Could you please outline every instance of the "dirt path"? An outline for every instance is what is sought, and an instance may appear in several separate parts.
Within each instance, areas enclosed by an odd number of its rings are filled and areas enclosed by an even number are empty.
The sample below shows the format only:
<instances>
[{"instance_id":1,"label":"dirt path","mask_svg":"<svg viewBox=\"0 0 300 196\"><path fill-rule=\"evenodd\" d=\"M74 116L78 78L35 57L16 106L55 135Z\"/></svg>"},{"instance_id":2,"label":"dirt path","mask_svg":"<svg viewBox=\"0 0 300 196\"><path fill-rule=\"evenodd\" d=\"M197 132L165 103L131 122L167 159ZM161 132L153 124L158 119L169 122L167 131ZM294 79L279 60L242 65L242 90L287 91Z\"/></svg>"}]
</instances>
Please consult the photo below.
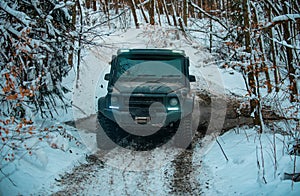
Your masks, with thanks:
<instances>
[{"instance_id":1,"label":"dirt path","mask_svg":"<svg viewBox=\"0 0 300 196\"><path fill-rule=\"evenodd\" d=\"M193 151L185 151L180 154L168 165L155 170L143 171L128 171L115 168L101 161L98 157L93 155L87 156L87 162L74 167L71 172L62 174L59 179L56 179L56 186L61 190L52 195L70 195L83 194L92 195L96 194L107 195L107 194L114 195L151 195L156 194L163 195L167 195L171 194L180 195L186 194L191 195L199 195L201 188L196 180L192 178L193 167L192 166L192 159Z\"/></svg>"},{"instance_id":2,"label":"dirt path","mask_svg":"<svg viewBox=\"0 0 300 196\"><path fill-rule=\"evenodd\" d=\"M71 172L67 173L61 174L59 179L54 178L56 182L56 186L62 189L53 194L54 195L75 195L79 194L85 190L86 186L86 184L92 183L95 176L95 173L100 172L104 167L104 163L96 157L92 155L86 157L86 163L83 163L73 168Z\"/></svg>"},{"instance_id":3,"label":"dirt path","mask_svg":"<svg viewBox=\"0 0 300 196\"><path fill-rule=\"evenodd\" d=\"M151 195L155 194L166 195L171 194L180 195L184 194L195 195L199 194L201 189L199 183L193 176L193 167L192 163L193 157L193 150L189 150L183 151L175 156L171 161L167 160L165 165L152 170L140 171L134 171L118 168L101 158L105 156L107 152L98 150L96 154L86 156L86 162L80 164L72 169L70 172L62 174L59 179L55 179L56 183L55 184L60 191L57 192L53 195L96 194L101 193L102 195L106 194L131 195ZM79 129L90 134L95 133L96 121L96 116L94 115L89 117L75 122L75 126ZM162 150L161 152L157 152L157 156L164 156L169 153ZM151 161L146 158L141 160L146 162L146 164L151 164ZM132 164L120 161L120 164Z\"/></svg>"},{"instance_id":4,"label":"dirt path","mask_svg":"<svg viewBox=\"0 0 300 196\"><path fill-rule=\"evenodd\" d=\"M172 193L176 194L177 195L184 195L188 193L190 195L199 195L201 192L201 188L199 182L198 183L196 179L194 179L194 175L192 175L193 171L193 166L192 162L193 156L193 151L192 151L186 150L188 151L184 151L176 157L176 158L173 162L174 167L175 171L173 175L172 182Z\"/></svg>"}]
</instances>

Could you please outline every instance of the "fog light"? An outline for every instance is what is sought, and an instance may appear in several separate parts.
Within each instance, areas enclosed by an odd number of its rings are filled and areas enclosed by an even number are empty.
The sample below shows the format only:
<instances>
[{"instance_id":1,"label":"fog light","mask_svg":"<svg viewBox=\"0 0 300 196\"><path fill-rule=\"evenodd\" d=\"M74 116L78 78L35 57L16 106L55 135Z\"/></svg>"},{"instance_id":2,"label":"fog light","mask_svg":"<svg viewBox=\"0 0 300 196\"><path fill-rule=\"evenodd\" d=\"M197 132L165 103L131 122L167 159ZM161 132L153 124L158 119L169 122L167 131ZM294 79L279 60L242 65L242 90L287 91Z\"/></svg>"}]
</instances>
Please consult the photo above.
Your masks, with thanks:
<instances>
[{"instance_id":1,"label":"fog light","mask_svg":"<svg viewBox=\"0 0 300 196\"><path fill-rule=\"evenodd\" d=\"M119 109L119 106L109 106L110 109Z\"/></svg>"},{"instance_id":2,"label":"fog light","mask_svg":"<svg viewBox=\"0 0 300 196\"><path fill-rule=\"evenodd\" d=\"M170 111L178 111L179 109L179 107L168 107L167 110Z\"/></svg>"}]
</instances>

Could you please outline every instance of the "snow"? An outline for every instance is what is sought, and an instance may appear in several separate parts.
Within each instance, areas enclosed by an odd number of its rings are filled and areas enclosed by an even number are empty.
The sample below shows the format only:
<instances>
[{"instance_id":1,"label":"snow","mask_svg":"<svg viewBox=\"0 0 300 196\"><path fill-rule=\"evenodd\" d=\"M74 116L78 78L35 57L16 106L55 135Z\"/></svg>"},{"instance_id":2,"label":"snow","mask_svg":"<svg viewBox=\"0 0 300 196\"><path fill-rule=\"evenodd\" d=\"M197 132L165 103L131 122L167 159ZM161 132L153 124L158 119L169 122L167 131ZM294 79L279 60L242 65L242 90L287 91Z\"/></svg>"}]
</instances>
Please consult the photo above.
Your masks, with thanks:
<instances>
[{"instance_id":1,"label":"snow","mask_svg":"<svg viewBox=\"0 0 300 196\"><path fill-rule=\"evenodd\" d=\"M286 194L295 195L300 192L300 186L289 181L283 181L281 178L284 172L293 173L293 160L296 158L287 154L285 145L286 138L278 134L266 133L259 136L254 128L241 128L231 131L217 138L229 160L227 161L215 140L214 133L205 137L196 147L192 153L192 171L188 177L195 184L200 183L202 195L282 195ZM74 81L75 71L70 72L63 84L73 88L73 115L61 113L60 120L65 121L70 118L79 119L95 114L96 108L95 100L106 93L107 82L102 79L109 70L109 63L113 54L120 48L171 48L184 49L191 62L191 74L195 74L198 82L192 86L196 90L204 89L213 94L225 95L229 91L242 96L246 94L243 78L239 73L231 69L219 69L212 56L207 52L194 39L192 45L183 37L178 40L174 39L176 30L156 26L152 27L147 25L137 29L129 29L125 32L117 32L102 39L101 46L95 46L85 51L77 88ZM54 193L62 189L55 180L60 178L65 172L72 172L72 168L82 163L86 163L85 154L95 153L96 149L95 133L82 130L76 130L66 125L62 125L71 134L77 137L83 145L68 142L68 139L58 134L49 143L39 142L39 148L32 156L27 155L22 157L5 167L1 167L1 171L5 172L13 182L2 176L0 180L0 195L41 195ZM172 177L176 170L173 161L180 152L156 149L152 152L138 154L118 148L103 156L105 166L101 169L95 168L92 174L91 180L79 185L82 189L76 194L91 195L107 194L118 195L166 195L172 193ZM277 169L274 165L273 138L275 136ZM300 171L299 163L295 171ZM264 183L263 174L267 183ZM36 141L31 141L33 146Z\"/></svg>"},{"instance_id":2,"label":"snow","mask_svg":"<svg viewBox=\"0 0 300 196\"><path fill-rule=\"evenodd\" d=\"M96 179L95 183L86 186L86 190L82 193L87 195L91 194L95 195L99 194L104 195L143 195L146 193L149 195L167 195L170 190L167 184L164 183L164 179L165 172L170 168L166 167L162 167L154 171L145 171L137 173L129 172L122 172L121 170L109 168L110 169L106 169L102 172L97 173ZM111 176L110 182L107 178L107 176ZM101 184L101 186L97 185ZM104 188L109 187L111 188Z\"/></svg>"},{"instance_id":3,"label":"snow","mask_svg":"<svg viewBox=\"0 0 300 196\"><path fill-rule=\"evenodd\" d=\"M300 47L298 47L295 45L288 44L285 40L280 41L276 39L272 39L273 41L277 43L286 47L291 48L296 50L300 50Z\"/></svg>"},{"instance_id":4,"label":"snow","mask_svg":"<svg viewBox=\"0 0 300 196\"><path fill-rule=\"evenodd\" d=\"M279 22L289 20L297 21L295 20L300 19L300 14L287 14L283 15L277 16L273 18L273 22L276 22L274 23Z\"/></svg>"},{"instance_id":5,"label":"snow","mask_svg":"<svg viewBox=\"0 0 300 196\"><path fill-rule=\"evenodd\" d=\"M36 150L34 150L30 156L27 152L20 152L15 155L16 159L12 162L1 163L1 172L5 173L10 179L1 176L0 180L0 195L28 195L32 194L55 178L60 173L77 164L88 151L86 149L83 145L77 145L73 142L71 142L58 133L53 133L52 135L53 139L49 144L45 141L42 142L37 139L31 139L25 142L29 148L36 146ZM66 127L72 134L76 135L74 128ZM51 145L51 144L55 144L55 146Z\"/></svg>"},{"instance_id":6,"label":"snow","mask_svg":"<svg viewBox=\"0 0 300 196\"><path fill-rule=\"evenodd\" d=\"M6 2L2 1L1 0L0 5L1 9L5 10L8 13L16 18L26 26L29 26L30 22L30 17L25 14L25 13L17 11L8 6L8 4Z\"/></svg>"},{"instance_id":7,"label":"snow","mask_svg":"<svg viewBox=\"0 0 300 196\"><path fill-rule=\"evenodd\" d=\"M196 173L200 181L205 179L209 180L209 188L206 188L205 195L283 195L298 195L300 191L300 187L297 183L293 184L289 181L283 181L282 177L285 172L292 173L294 168L293 161L295 157L287 154L287 150L283 142L284 138L282 135L276 134L274 135L269 133L258 135L253 128L244 128L237 134L237 129L232 130L217 138L229 160L227 162L219 146L216 142L212 143L210 148L203 156L203 163L204 163ZM273 150L274 146L273 138L275 136L276 156ZM296 171L299 171L300 165L296 164ZM263 174L264 172L265 182L263 179ZM276 157L276 167L275 162L274 157ZM263 159L261 158L261 154L263 154ZM199 151L199 148L194 151Z\"/></svg>"}]
</instances>

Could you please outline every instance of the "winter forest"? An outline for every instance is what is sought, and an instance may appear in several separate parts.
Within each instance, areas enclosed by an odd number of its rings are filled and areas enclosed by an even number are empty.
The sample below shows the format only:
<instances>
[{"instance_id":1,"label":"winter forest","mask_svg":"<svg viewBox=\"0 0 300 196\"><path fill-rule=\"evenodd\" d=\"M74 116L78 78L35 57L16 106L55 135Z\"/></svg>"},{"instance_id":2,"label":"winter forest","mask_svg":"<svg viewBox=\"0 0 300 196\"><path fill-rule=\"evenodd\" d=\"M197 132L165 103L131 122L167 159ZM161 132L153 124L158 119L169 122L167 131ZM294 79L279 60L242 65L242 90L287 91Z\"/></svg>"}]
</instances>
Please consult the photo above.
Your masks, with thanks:
<instances>
[{"instance_id":1,"label":"winter forest","mask_svg":"<svg viewBox=\"0 0 300 196\"><path fill-rule=\"evenodd\" d=\"M195 47L194 39L202 45L196 50L204 50L211 55L212 61L220 70L232 70L241 76L245 91L242 96L229 91L227 96L238 97L241 103L235 112L239 114L247 107L257 137L271 131L277 132L266 141L274 144L270 154L262 153L262 139L257 146L254 155L262 183L268 184L265 175L264 156L271 156L273 161L272 165L277 171L279 159L276 155L275 137L288 137L288 142L281 138L281 148L287 148L293 170L289 172L292 180L288 186L299 187L299 172L300 138L300 103L300 2L295 0L152 0L0 0L0 7L0 109L0 183L18 187L15 178L16 161L35 155L39 160L43 160L40 150L42 145L47 145L54 149L60 149L59 142L53 142L55 137L61 136L74 145L81 145L80 140L58 120L61 113L67 114L74 105L69 95L80 85L81 73L85 68L84 58L91 48L111 48L111 44L105 44L105 40L117 33L121 34L131 30L148 29L152 31L163 29L171 33L174 43L184 38L191 47ZM71 74L75 85L65 85L65 79ZM264 112L266 108L273 116L265 119ZM172 42L161 47L172 47ZM8 189L2 193L9 193Z\"/></svg>"}]
</instances>

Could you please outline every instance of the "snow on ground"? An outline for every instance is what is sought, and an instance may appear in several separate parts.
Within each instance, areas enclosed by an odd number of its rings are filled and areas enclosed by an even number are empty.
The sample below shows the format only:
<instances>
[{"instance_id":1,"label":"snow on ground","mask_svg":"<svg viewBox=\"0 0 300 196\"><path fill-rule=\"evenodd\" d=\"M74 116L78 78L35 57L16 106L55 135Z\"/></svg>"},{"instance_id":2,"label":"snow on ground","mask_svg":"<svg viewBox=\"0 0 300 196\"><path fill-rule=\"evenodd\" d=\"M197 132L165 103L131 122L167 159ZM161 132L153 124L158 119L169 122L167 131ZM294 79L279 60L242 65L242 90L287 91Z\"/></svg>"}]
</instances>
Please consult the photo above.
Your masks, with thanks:
<instances>
[{"instance_id":1,"label":"snow on ground","mask_svg":"<svg viewBox=\"0 0 300 196\"><path fill-rule=\"evenodd\" d=\"M158 167L154 170L145 170L141 169L140 171L129 171L125 168L126 166L131 167L130 164L115 159L113 163L106 163L107 165L99 172L95 172L95 177L93 178L91 183L86 183L82 192L82 194L87 195L152 195L166 195L172 191L171 187L172 185L171 179L173 171L171 162L160 167ZM158 155L165 154L159 152L153 153ZM119 157L124 157L124 155L119 154ZM148 160L142 159L144 161ZM120 165L115 165L117 163Z\"/></svg>"},{"instance_id":2,"label":"snow on ground","mask_svg":"<svg viewBox=\"0 0 300 196\"><path fill-rule=\"evenodd\" d=\"M277 170L274 172L274 162L271 142L273 135L268 133L261 135L262 152L259 137L253 129L240 128L240 134L231 131L217 138L228 158L227 162L218 144L211 141L215 138L210 134L198 143L193 151L184 153L167 162L160 167L145 171L132 171L124 169L124 155L130 157L132 153L119 151L120 159L118 153L114 153L115 159L107 159L103 156L104 166L94 165L92 170L84 170L82 175L90 177L84 182L78 183L74 182L72 186L76 191L71 193L91 195L104 195L108 194L129 195L150 195L185 194L173 188L186 186L186 191L194 194L215 195L230 195L234 194L249 195L281 195L285 194L296 195L300 185L296 183L292 186L292 181L282 181L281 177L284 172L292 172L294 157L290 157L284 150L282 136L276 134ZM95 113L95 102L96 98L105 94L107 83L103 80L104 74L108 72L111 56L116 53L118 48L171 48L184 49L191 60L191 74L195 74L199 82L192 86L197 90L205 89L214 94L223 94L230 91L240 95L246 94L243 79L239 73L229 69L219 70L216 65L212 56L203 49L201 45L193 40L187 41L182 35L180 40L175 39L177 32L173 29L158 27L143 26L139 29L129 29L125 32L118 32L103 38L102 45L87 49L81 67L78 88L74 85L73 100L73 118L78 119L89 116ZM96 149L95 132L82 130L76 131L66 125L65 127L80 138L84 146L70 145L63 150L59 149L54 149L45 144L41 144L40 155L28 157L30 161L25 158L19 159L4 171L11 172L10 178L16 185L15 187L7 178L1 177L0 186L0 195L37 194L50 194L67 189L71 186L61 186L61 177L68 173L73 173L73 168L79 165L79 169L87 163L85 159L86 154L95 153ZM153 156L164 157L168 153L156 150ZM263 171L262 166L263 162L266 184L262 180ZM66 144L65 139L61 138L60 144ZM45 160L41 167L35 164ZM188 172L180 171L184 167ZM69 119L65 115L62 120ZM257 159L261 168L257 167ZM262 161L261 151L265 160ZM65 83L70 83L72 77ZM107 160L114 162L104 162Z\"/></svg>"},{"instance_id":3,"label":"snow on ground","mask_svg":"<svg viewBox=\"0 0 300 196\"><path fill-rule=\"evenodd\" d=\"M14 162L1 162L1 172L5 173L8 178L1 175L0 182L0 195L28 195L32 194L42 187L41 186L46 184L49 186L53 179L57 177L57 174L64 172L67 169L73 168L78 162L78 161L83 159L84 155L88 152L85 146L74 140L69 143L69 138L65 138L62 132L56 132L49 134L49 139L42 141L33 138L23 142L24 146L26 144L28 148L33 148L31 156L28 151L16 152ZM78 133L74 128L63 125L68 134L72 134L74 137L78 137Z\"/></svg>"},{"instance_id":4,"label":"snow on ground","mask_svg":"<svg viewBox=\"0 0 300 196\"><path fill-rule=\"evenodd\" d=\"M288 155L285 142L286 138L279 134L270 134L268 133L260 135L257 134L255 129L251 128L244 128L239 130L237 129L232 130L217 138L224 151L225 155L223 153L220 147L216 141L211 144L209 149L202 156L202 163L198 170L194 173L200 181L206 180L207 184L206 183L205 195L299 195L300 187L298 183L291 184L293 183L288 180L284 181L282 178L284 173L294 173L294 156ZM300 165L296 163L296 171L300 171ZM226 155L228 159L228 162L224 156ZM199 148L194 150L199 152ZM274 152L274 147L276 148L275 153Z\"/></svg>"}]
</instances>

